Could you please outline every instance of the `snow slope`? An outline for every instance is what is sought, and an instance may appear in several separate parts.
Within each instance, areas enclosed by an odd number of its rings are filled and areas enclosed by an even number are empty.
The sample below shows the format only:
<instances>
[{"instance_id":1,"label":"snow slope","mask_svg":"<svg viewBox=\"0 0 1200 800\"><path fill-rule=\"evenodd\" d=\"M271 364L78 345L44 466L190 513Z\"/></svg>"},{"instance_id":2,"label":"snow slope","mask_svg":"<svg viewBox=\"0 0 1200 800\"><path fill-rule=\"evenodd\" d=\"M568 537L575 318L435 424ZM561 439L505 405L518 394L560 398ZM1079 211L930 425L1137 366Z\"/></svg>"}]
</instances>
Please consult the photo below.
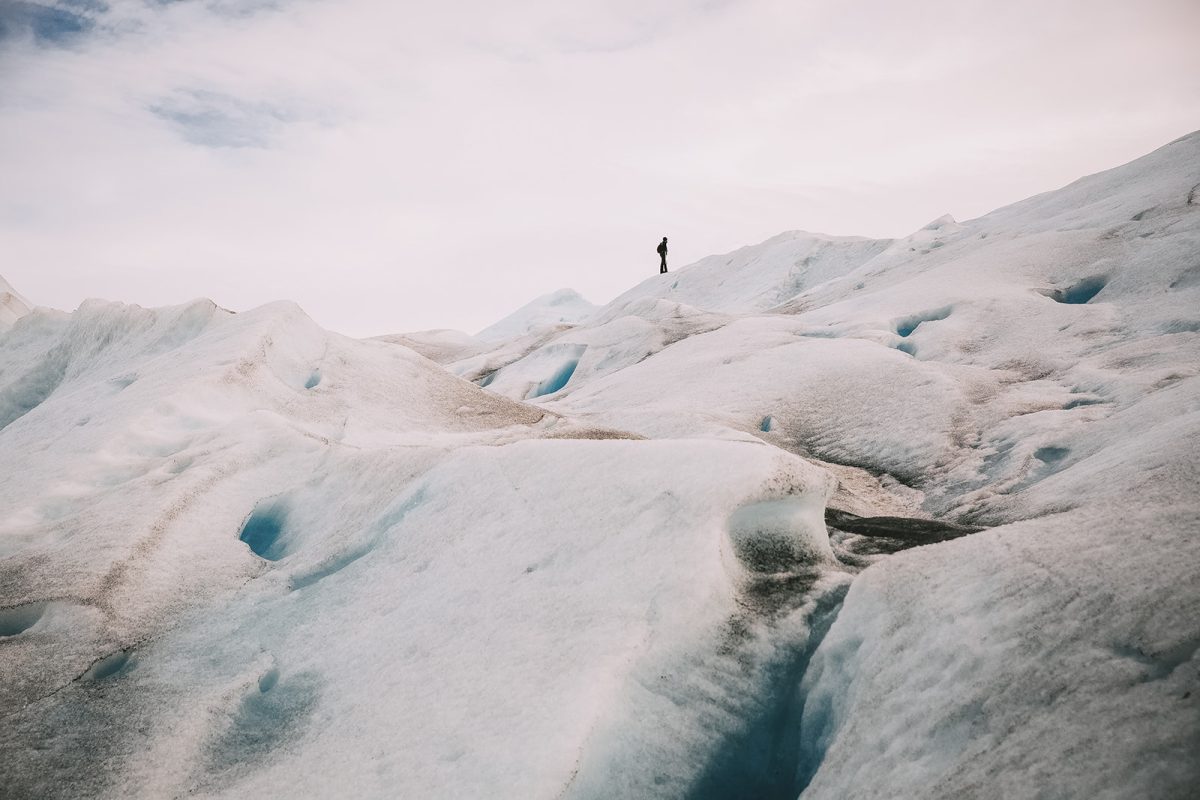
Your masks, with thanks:
<instances>
[{"instance_id":1,"label":"snow slope","mask_svg":"<svg viewBox=\"0 0 1200 800\"><path fill-rule=\"evenodd\" d=\"M0 783L12 797L194 797L831 798L1190 797L1200 775L1194 751L1200 715L1200 299L1200 134L1190 135L1134 162L962 224L945 217L904 239L887 242L792 233L649 280L607 306L554 320L543 297L485 337L438 331L360 342L323 331L289 302L234 315L206 301L157 310L91 300L71 315L38 308L0 333Z\"/></svg>"},{"instance_id":2,"label":"snow slope","mask_svg":"<svg viewBox=\"0 0 1200 800\"><path fill-rule=\"evenodd\" d=\"M12 326L17 319L29 313L32 307L24 298L20 296L12 286L0 276L0 331Z\"/></svg>"}]
</instances>

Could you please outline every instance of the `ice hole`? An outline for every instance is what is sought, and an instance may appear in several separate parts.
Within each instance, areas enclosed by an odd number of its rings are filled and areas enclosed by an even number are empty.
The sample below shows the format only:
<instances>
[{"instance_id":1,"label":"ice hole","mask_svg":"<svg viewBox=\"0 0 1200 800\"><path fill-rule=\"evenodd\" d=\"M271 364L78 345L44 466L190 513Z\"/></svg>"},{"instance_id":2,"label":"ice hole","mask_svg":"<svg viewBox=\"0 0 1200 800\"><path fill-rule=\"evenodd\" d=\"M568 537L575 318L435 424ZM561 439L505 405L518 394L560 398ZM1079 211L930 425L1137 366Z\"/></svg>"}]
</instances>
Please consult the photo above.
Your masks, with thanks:
<instances>
[{"instance_id":1,"label":"ice hole","mask_svg":"<svg viewBox=\"0 0 1200 800\"><path fill-rule=\"evenodd\" d=\"M902 337L909 337L922 323L942 320L946 319L953 310L949 307L942 308L912 315L897 322L895 328L897 334Z\"/></svg>"},{"instance_id":2,"label":"ice hole","mask_svg":"<svg viewBox=\"0 0 1200 800\"><path fill-rule=\"evenodd\" d=\"M260 693L264 694L270 691L278 683L279 675L278 669L272 668L262 675L258 682Z\"/></svg>"},{"instance_id":3,"label":"ice hole","mask_svg":"<svg viewBox=\"0 0 1200 800\"><path fill-rule=\"evenodd\" d=\"M130 663L130 654L126 651L118 651L94 663L84 675L84 679L95 680L102 680L118 673L125 669Z\"/></svg>"},{"instance_id":4,"label":"ice hole","mask_svg":"<svg viewBox=\"0 0 1200 800\"><path fill-rule=\"evenodd\" d=\"M1052 296L1057 302L1068 304L1085 304L1091 301L1107 284L1107 278L1103 276L1093 276L1080 281L1063 291Z\"/></svg>"},{"instance_id":5,"label":"ice hole","mask_svg":"<svg viewBox=\"0 0 1200 800\"><path fill-rule=\"evenodd\" d=\"M313 370L304 385L304 389L313 389L320 383L321 379L320 369L316 370Z\"/></svg>"},{"instance_id":6,"label":"ice hole","mask_svg":"<svg viewBox=\"0 0 1200 800\"><path fill-rule=\"evenodd\" d=\"M1048 464L1053 464L1058 462L1067 456L1070 452L1068 448L1048 446L1036 449L1033 455L1035 458Z\"/></svg>"},{"instance_id":7,"label":"ice hole","mask_svg":"<svg viewBox=\"0 0 1200 800\"><path fill-rule=\"evenodd\" d=\"M275 561L287 554L286 543L282 536L286 521L287 509L279 500L260 501L245 522L239 536L240 540L247 544L256 555L267 560Z\"/></svg>"},{"instance_id":8,"label":"ice hole","mask_svg":"<svg viewBox=\"0 0 1200 800\"><path fill-rule=\"evenodd\" d=\"M769 415L762 418L759 428L763 432L770 432L775 429L775 424L772 416Z\"/></svg>"},{"instance_id":9,"label":"ice hole","mask_svg":"<svg viewBox=\"0 0 1200 800\"><path fill-rule=\"evenodd\" d=\"M0 637L9 637L18 635L29 629L39 621L45 612L47 603L43 602L37 602L0 610Z\"/></svg>"}]
</instances>

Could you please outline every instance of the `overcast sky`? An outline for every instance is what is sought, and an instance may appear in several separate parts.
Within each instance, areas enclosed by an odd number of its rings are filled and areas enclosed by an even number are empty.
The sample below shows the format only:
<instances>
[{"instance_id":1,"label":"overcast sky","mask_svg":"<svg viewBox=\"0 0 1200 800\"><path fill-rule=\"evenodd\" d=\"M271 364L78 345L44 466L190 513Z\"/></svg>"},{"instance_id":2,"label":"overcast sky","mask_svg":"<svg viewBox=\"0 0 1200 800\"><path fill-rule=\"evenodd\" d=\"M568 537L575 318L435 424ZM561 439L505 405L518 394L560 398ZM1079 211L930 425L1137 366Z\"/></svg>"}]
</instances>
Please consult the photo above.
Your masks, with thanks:
<instances>
[{"instance_id":1,"label":"overcast sky","mask_svg":"<svg viewBox=\"0 0 1200 800\"><path fill-rule=\"evenodd\" d=\"M792 229L883 237L902 236L946 212L961 220L1137 157L1200 126L1200 3L1195 0L858 0L515 0L276 0L0 0L0 272L33 302L71 310L89 296L160 306L205 296L238 311L278 298L295 299L324 326L356 336L448 326L474 332L538 295L567 285L601 303L657 271L656 243L667 234L675 267Z\"/></svg>"}]
</instances>

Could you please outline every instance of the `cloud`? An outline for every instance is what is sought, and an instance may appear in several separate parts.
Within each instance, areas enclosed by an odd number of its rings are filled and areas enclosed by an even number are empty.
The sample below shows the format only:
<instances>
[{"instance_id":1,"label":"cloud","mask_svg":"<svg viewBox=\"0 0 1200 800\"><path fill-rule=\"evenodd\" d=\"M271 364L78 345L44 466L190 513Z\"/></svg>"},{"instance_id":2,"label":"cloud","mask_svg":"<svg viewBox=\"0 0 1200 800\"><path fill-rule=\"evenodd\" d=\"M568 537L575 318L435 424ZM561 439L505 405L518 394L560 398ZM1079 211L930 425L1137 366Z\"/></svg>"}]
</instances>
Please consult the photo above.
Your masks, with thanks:
<instances>
[{"instance_id":1,"label":"cloud","mask_svg":"<svg viewBox=\"0 0 1200 800\"><path fill-rule=\"evenodd\" d=\"M264 103L250 103L222 93L197 89L179 89L169 96L149 106L148 110L172 125L185 140L193 144L209 147L267 147L283 126L294 118L287 110Z\"/></svg>"},{"instance_id":2,"label":"cloud","mask_svg":"<svg viewBox=\"0 0 1200 800\"><path fill-rule=\"evenodd\" d=\"M97 18L107 12L107 6L97 0L58 0L54 2L43 2L19 0L0 0L0 45L5 40L27 37L42 45L56 45L66 43L88 32L95 26Z\"/></svg>"}]
</instances>

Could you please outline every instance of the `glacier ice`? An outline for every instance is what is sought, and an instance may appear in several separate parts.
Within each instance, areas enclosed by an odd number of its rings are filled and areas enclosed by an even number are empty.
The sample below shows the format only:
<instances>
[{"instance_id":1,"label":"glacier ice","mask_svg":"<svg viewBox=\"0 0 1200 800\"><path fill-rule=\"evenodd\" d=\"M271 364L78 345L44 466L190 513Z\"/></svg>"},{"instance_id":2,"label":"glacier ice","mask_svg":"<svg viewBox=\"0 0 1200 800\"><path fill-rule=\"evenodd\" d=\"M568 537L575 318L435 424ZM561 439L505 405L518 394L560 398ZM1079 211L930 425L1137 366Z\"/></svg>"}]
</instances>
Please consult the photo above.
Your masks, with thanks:
<instances>
[{"instance_id":1,"label":"glacier ice","mask_svg":"<svg viewBox=\"0 0 1200 800\"><path fill-rule=\"evenodd\" d=\"M1200 133L1130 163L964 223L945 216L902 240L875 240L793 232L656 277L598 309L567 290L539 299L478 336L432 330L358 341L327 332L286 301L235 315L205 300L160 310L92 300L70 314L31 306L0 282L0 784L11 797L340 797L687 798L1188 797L1200 776L1200 538L1200 208L1187 198L1200 178Z\"/></svg>"}]
</instances>

